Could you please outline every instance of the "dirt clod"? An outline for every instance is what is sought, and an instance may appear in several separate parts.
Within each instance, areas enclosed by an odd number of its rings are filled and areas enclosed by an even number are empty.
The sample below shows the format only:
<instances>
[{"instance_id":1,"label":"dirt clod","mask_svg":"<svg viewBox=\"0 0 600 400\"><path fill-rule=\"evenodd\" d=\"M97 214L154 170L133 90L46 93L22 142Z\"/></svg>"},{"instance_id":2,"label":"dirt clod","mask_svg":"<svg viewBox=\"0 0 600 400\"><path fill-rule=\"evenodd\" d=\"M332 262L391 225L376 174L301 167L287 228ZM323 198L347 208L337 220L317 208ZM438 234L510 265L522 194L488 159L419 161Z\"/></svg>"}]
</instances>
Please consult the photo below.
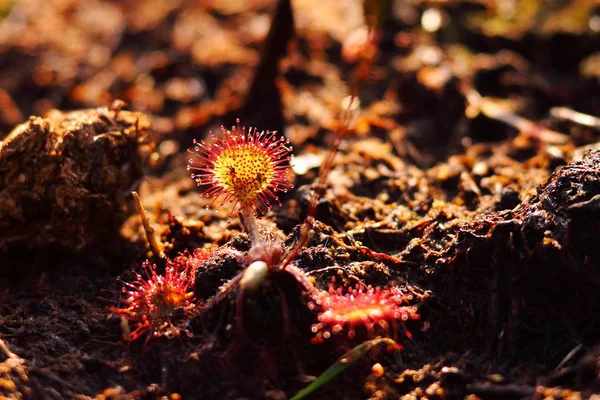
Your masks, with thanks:
<instances>
[{"instance_id":1,"label":"dirt clod","mask_svg":"<svg viewBox=\"0 0 600 400\"><path fill-rule=\"evenodd\" d=\"M109 247L120 240L119 229L128 211L130 192L142 175L149 148L147 144L150 125L149 119L140 113L101 108L69 112L51 111L47 117L33 117L27 122L16 127L0 144L0 250L19 248L39 249L57 246L78 251L91 246Z\"/></svg>"}]
</instances>

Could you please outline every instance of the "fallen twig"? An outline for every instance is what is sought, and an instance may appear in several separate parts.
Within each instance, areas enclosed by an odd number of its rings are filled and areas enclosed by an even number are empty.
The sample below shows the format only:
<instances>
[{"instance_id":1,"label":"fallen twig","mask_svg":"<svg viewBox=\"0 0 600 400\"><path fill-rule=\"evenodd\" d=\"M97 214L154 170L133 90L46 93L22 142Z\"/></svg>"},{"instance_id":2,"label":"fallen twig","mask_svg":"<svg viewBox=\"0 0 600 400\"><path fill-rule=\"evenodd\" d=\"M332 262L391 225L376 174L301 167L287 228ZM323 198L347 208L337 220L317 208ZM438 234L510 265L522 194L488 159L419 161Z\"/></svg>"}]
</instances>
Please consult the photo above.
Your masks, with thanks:
<instances>
[{"instance_id":1,"label":"fallen twig","mask_svg":"<svg viewBox=\"0 0 600 400\"><path fill-rule=\"evenodd\" d=\"M535 387L523 385L498 385L486 383L475 383L471 384L468 384L466 388L467 393L474 394L479 397L489 399L516 399L529 398L535 394Z\"/></svg>"},{"instance_id":2,"label":"fallen twig","mask_svg":"<svg viewBox=\"0 0 600 400\"><path fill-rule=\"evenodd\" d=\"M134 197L136 208L141 217L144 229L150 248L152 252L155 257L160 259L164 259L165 257L162 244L157 240L154 229L153 229L147 216L146 212L136 191L132 191L132 196Z\"/></svg>"},{"instance_id":3,"label":"fallen twig","mask_svg":"<svg viewBox=\"0 0 600 400\"><path fill-rule=\"evenodd\" d=\"M551 130L520 116L513 113L490 98L482 97L478 91L463 82L461 89L467 100L470 106L488 117L502 122L517 129L518 131L536 138L545 143L550 144L565 144L570 140L569 136L562 133Z\"/></svg>"},{"instance_id":4,"label":"fallen twig","mask_svg":"<svg viewBox=\"0 0 600 400\"><path fill-rule=\"evenodd\" d=\"M555 118L572 121L573 122L582 125L598 129L600 129L600 118L590 115L575 111L571 109L564 107L554 107L550 109L550 115Z\"/></svg>"}]
</instances>

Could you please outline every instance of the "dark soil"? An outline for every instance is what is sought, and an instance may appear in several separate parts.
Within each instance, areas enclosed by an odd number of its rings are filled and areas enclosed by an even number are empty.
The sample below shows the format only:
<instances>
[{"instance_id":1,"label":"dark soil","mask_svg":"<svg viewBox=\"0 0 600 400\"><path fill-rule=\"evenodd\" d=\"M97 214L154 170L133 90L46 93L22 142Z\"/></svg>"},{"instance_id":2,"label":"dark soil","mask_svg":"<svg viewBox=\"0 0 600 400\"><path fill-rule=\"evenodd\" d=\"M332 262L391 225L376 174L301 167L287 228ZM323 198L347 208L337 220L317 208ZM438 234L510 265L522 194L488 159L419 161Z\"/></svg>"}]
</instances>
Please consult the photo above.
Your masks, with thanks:
<instances>
[{"instance_id":1,"label":"dark soil","mask_svg":"<svg viewBox=\"0 0 600 400\"><path fill-rule=\"evenodd\" d=\"M309 212L312 191L350 91L355 67L340 58L341 43L363 22L362 1L157 1L0 0L0 397L34 399L86 398L284 399L294 395L351 348L369 338L364 332L311 345L311 327L317 317L297 281L288 273L271 273L238 309L236 277L244 269L239 257L251 248L240 221L223 210L209 209L186 168L191 142L241 118L243 124L281 131L294 145L294 188L280 198L283 204L259 218L259 227L272 242L284 242L283 254L291 252ZM340 285L398 286L423 296L416 304L422 319L406 324L413 338L398 337L404 348L400 364L385 350L370 353L311 397L322 399L456 399L587 398L600 391L600 123L600 53L600 7L587 0L553 1L533 0L486 7L479 1L392 1L383 24L378 56L367 81L360 84L359 105L329 175L309 240L290 265L312 276L317 287L326 290L333 276ZM123 280L130 281L144 260L152 257L130 193L136 189L169 259L198 248L220 248L198 271L194 292L201 306L189 323L190 336L124 342L124 322L107 310L119 298ZM572 110L592 116L581 124ZM427 29L439 15L442 26Z\"/></svg>"}]
</instances>

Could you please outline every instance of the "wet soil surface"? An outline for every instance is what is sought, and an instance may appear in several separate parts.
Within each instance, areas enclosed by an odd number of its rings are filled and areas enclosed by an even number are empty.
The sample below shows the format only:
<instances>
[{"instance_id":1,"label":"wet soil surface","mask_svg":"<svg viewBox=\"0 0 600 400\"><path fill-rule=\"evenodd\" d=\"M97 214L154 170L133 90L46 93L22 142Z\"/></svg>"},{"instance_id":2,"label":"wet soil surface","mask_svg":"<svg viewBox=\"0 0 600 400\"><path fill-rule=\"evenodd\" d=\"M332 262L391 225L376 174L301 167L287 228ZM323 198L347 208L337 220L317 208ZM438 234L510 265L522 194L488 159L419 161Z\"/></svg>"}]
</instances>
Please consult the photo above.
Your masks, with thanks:
<instances>
[{"instance_id":1,"label":"wet soil surface","mask_svg":"<svg viewBox=\"0 0 600 400\"><path fill-rule=\"evenodd\" d=\"M294 395L351 348L372 337L365 329L311 344L318 315L294 273L269 273L254 293L239 297L243 260L251 246L240 221L224 209L212 209L186 170L191 143L242 117L242 123L283 133L293 145L293 189L281 196L282 205L257 218L266 242L278 244L283 257L292 255L307 215L319 170L339 124L355 66L341 59L342 44L364 21L362 2L338 1L92 1L0 1L0 395L10 398L113 398L284 399ZM367 81L361 84L350 131L341 144L315 212L309 239L291 260L290 269L324 291L335 277L336 286L369 285L408 291L421 319L405 323L412 337L394 335L403 348L400 361L384 349L370 353L312 396L321 399L456 399L587 398L600 390L600 124L594 116L600 116L600 9L590 1L544 2L540 0L488 7L477 1L391 1L383 24L378 56ZM125 341L133 327L109 309L121 306L123 282L131 282L149 257L161 272L171 264L153 258L130 192L136 189L167 257L195 263L194 307L179 315L180 335Z\"/></svg>"}]
</instances>

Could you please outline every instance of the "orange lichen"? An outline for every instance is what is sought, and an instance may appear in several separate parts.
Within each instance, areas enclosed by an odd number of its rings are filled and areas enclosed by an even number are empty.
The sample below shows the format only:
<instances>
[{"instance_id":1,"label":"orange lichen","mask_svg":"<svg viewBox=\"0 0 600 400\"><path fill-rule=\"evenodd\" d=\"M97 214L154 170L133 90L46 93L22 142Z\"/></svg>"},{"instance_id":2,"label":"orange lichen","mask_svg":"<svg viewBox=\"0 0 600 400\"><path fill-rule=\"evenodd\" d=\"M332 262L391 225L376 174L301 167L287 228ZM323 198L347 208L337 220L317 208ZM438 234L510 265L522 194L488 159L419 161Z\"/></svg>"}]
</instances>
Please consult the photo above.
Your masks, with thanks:
<instances>
[{"instance_id":1,"label":"orange lichen","mask_svg":"<svg viewBox=\"0 0 600 400\"><path fill-rule=\"evenodd\" d=\"M199 186L205 185L209 187L204 194L208 197L214 197L213 203L218 197L223 196L222 205L232 201L234 210L238 205L244 210L256 210L260 202L266 209L270 210L272 201L279 202L276 192L285 192L294 185L287 182L288 162L291 157L291 150L286 139L276 137L275 132L265 131L259 131L255 128L240 127L238 119L238 126L228 130L221 126L223 138L219 138L210 132L213 143L208 144L203 141L198 142L194 140L195 148L187 150L198 158L189 160L188 170L200 171L191 175L196 181Z\"/></svg>"}]
</instances>

